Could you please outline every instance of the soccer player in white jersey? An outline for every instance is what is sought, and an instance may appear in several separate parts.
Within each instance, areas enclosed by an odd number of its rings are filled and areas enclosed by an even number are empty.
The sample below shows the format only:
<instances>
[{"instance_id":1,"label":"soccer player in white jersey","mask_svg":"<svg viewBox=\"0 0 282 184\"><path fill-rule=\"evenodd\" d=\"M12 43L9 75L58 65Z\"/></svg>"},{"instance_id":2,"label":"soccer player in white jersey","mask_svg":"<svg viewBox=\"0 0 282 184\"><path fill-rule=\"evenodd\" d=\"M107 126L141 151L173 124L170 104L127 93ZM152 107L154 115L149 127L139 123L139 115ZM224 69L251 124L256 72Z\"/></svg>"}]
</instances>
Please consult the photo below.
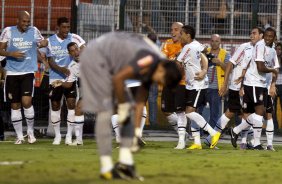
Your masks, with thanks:
<instances>
[{"instance_id":1,"label":"soccer player in white jersey","mask_svg":"<svg viewBox=\"0 0 282 184\"><path fill-rule=\"evenodd\" d=\"M181 33L181 42L184 46L180 54L177 59L185 68L186 80L186 115L192 122L192 133L195 141L193 145L187 149L202 149L200 137L199 127L204 129L206 131L212 136L210 148L214 148L218 141L220 136L220 132L215 131L205 120L201 115L195 112L198 107L204 103L206 90L208 87L207 69L208 65L208 60L201 52L205 49L199 42L195 40L195 29L189 25L183 26ZM179 132L179 140L185 140L185 133L181 134Z\"/></svg>"},{"instance_id":2,"label":"soccer player in white jersey","mask_svg":"<svg viewBox=\"0 0 282 184\"><path fill-rule=\"evenodd\" d=\"M75 42L81 50L85 47L85 41L79 36L70 32L70 24L69 20L65 17L60 17L57 21L58 31L57 33L48 38L49 43L47 49L47 55L50 66L49 81L50 85L54 80L64 80L70 73L68 66L71 61L68 54L67 45L71 42ZM67 132L65 142L66 146L72 143L72 134L74 126L75 118L76 91L76 86L73 82L73 86L70 88L64 88L61 86L53 89L52 86L50 92L51 106L51 119L54 129L55 133L55 137L53 143L55 145L59 145L61 141L60 125L61 121L61 102L63 95L66 99L66 102L68 110L67 123Z\"/></svg>"},{"instance_id":3,"label":"soccer player in white jersey","mask_svg":"<svg viewBox=\"0 0 282 184\"><path fill-rule=\"evenodd\" d=\"M253 28L250 35L250 42L248 42L241 44L235 52L227 65L229 65L229 67L234 67L230 77L226 79L229 80L228 101L228 107L224 114L223 114L217 122L216 126L213 128L217 131L222 132L222 131L226 126L232 117L234 117L235 113L241 114L241 108L239 91L241 87L241 83L240 80L243 73L244 68L246 68L252 58L253 49L255 44L260 40L261 40L263 36L263 32L260 32L260 28ZM242 142L241 148L245 150L247 146L246 142L246 138ZM208 145L210 145L210 141L211 137L209 135L206 139L207 146ZM246 137L247 130L242 137ZM241 121L245 121L244 117Z\"/></svg>"},{"instance_id":4,"label":"soccer player in white jersey","mask_svg":"<svg viewBox=\"0 0 282 184\"><path fill-rule=\"evenodd\" d=\"M79 78L80 68L79 60L80 50L78 46L75 42L70 42L67 46L68 51L70 56L71 62L68 67L70 74L65 80L58 80L54 81L51 85L55 88L61 86L64 88L71 88L75 82L79 88L79 99L76 105L75 110L75 123L74 128L75 132L76 140L72 142L71 146L83 145L83 137L82 139L83 133L84 115L82 112L81 108L82 94L80 86L80 82Z\"/></svg>"},{"instance_id":5,"label":"soccer player in white jersey","mask_svg":"<svg viewBox=\"0 0 282 184\"><path fill-rule=\"evenodd\" d=\"M37 51L38 47L46 47L49 41L45 40L39 31L36 27L30 26L30 16L28 12L24 11L20 11L18 14L17 25L5 28L2 33L0 37L0 56L6 56L7 63L5 69L7 71L6 76L4 92L5 92L5 100L11 102L11 120L17 135L17 139L15 144L22 144L24 141L22 126L22 118L21 107L23 107L24 113L25 118L27 123L27 128L28 142L31 144L37 141L34 135L34 109L32 103L32 99L34 87L34 73L38 70L37 63Z\"/></svg>"},{"instance_id":6,"label":"soccer player in white jersey","mask_svg":"<svg viewBox=\"0 0 282 184\"><path fill-rule=\"evenodd\" d=\"M272 48L274 40L276 37L276 30L270 27L265 30L264 39L258 42L254 47L252 59L246 72L243 84L244 88L243 105L243 111L247 116L247 121L241 123L241 124L230 130L231 140L233 146L237 147L237 143L238 134L243 130L253 126L254 132L254 149L259 150L264 150L260 142L261 133L263 122L263 116L265 112L265 105L267 98L267 85L266 81L267 73L273 73L272 82L276 83L277 70L269 65L277 58L275 49Z\"/></svg>"}]
</instances>

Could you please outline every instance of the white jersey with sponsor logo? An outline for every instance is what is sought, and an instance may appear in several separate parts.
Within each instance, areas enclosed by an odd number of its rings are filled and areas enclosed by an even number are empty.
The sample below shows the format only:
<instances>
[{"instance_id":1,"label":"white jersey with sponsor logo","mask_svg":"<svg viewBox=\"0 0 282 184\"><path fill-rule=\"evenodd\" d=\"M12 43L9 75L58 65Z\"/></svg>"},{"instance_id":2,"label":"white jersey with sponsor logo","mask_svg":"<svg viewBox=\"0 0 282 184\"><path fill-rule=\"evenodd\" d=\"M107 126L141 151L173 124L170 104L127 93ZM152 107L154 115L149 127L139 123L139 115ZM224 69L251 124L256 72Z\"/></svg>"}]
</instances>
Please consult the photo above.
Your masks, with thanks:
<instances>
[{"instance_id":1,"label":"white jersey with sponsor logo","mask_svg":"<svg viewBox=\"0 0 282 184\"><path fill-rule=\"evenodd\" d=\"M179 62L183 63L183 64L185 68L186 80L186 89L191 90L196 89L196 90L209 88L208 87L208 79L207 74L203 80L195 80L196 73L200 72L202 70L201 65L201 53L204 49L205 47L197 41L195 40L189 44L185 45L177 59Z\"/></svg>"},{"instance_id":2,"label":"white jersey with sponsor logo","mask_svg":"<svg viewBox=\"0 0 282 184\"><path fill-rule=\"evenodd\" d=\"M70 75L65 79L65 82L74 82L78 80L80 72L80 64L77 62L73 60L72 60L68 67L69 71L70 71Z\"/></svg>"},{"instance_id":3,"label":"white jersey with sponsor logo","mask_svg":"<svg viewBox=\"0 0 282 184\"><path fill-rule=\"evenodd\" d=\"M247 70L244 81L244 85L251 86L266 88L267 86L267 82L266 77L267 79L267 75L266 73L262 73L257 70L257 66L256 62L262 62L268 67L273 67L271 63L275 63L276 58L277 60L277 55L275 50L273 47L269 47L265 45L265 41L264 40L260 40L255 46L253 50L253 53L252 60L248 69Z\"/></svg>"},{"instance_id":4,"label":"white jersey with sponsor logo","mask_svg":"<svg viewBox=\"0 0 282 184\"><path fill-rule=\"evenodd\" d=\"M252 54L254 46L250 43L252 42L248 42L240 45L236 51L234 53L230 60L230 62L234 64L234 68L231 74L229 79L230 81L229 85L229 89L237 91L239 91L241 86L241 83L237 84L235 82L242 74L243 69L247 68L247 67L250 62L252 58Z\"/></svg>"},{"instance_id":5,"label":"white jersey with sponsor logo","mask_svg":"<svg viewBox=\"0 0 282 184\"><path fill-rule=\"evenodd\" d=\"M279 61L277 55L276 56L276 57L270 62L268 67L278 69L280 68ZM267 73L266 76L266 85L268 89L268 93L269 95L269 90L271 85L273 73Z\"/></svg>"}]
</instances>

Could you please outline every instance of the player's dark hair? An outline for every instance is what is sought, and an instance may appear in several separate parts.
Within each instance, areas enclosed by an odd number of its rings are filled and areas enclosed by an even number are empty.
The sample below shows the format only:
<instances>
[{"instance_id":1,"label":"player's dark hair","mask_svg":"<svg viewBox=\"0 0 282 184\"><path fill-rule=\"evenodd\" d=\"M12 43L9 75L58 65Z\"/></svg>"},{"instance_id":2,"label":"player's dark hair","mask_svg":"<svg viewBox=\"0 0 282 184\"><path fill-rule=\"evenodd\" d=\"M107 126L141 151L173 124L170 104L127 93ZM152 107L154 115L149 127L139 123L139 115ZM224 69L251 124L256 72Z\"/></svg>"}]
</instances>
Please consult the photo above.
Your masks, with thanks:
<instances>
[{"instance_id":1,"label":"player's dark hair","mask_svg":"<svg viewBox=\"0 0 282 184\"><path fill-rule=\"evenodd\" d=\"M260 34L264 34L265 31L264 30L262 27L256 26L257 27L253 27L252 30L257 29L259 33Z\"/></svg>"},{"instance_id":2,"label":"player's dark hair","mask_svg":"<svg viewBox=\"0 0 282 184\"><path fill-rule=\"evenodd\" d=\"M163 61L162 64L166 71L165 80L165 85L169 88L175 88L178 84L182 78L182 73L181 69L176 62L167 61Z\"/></svg>"},{"instance_id":3,"label":"player's dark hair","mask_svg":"<svg viewBox=\"0 0 282 184\"><path fill-rule=\"evenodd\" d=\"M70 48L71 47L75 45L78 45L74 42L70 42L67 46L67 49L69 52Z\"/></svg>"},{"instance_id":4,"label":"player's dark hair","mask_svg":"<svg viewBox=\"0 0 282 184\"><path fill-rule=\"evenodd\" d=\"M276 44L275 42L275 50L278 46L279 47L282 49L282 43L281 42L277 42Z\"/></svg>"},{"instance_id":5,"label":"player's dark hair","mask_svg":"<svg viewBox=\"0 0 282 184\"><path fill-rule=\"evenodd\" d=\"M156 43L157 41L157 35L153 33L149 33L147 36L152 42Z\"/></svg>"},{"instance_id":6,"label":"player's dark hair","mask_svg":"<svg viewBox=\"0 0 282 184\"><path fill-rule=\"evenodd\" d=\"M269 27L265 29L265 32L273 32L276 38L276 29L272 27Z\"/></svg>"},{"instance_id":7,"label":"player's dark hair","mask_svg":"<svg viewBox=\"0 0 282 184\"><path fill-rule=\"evenodd\" d=\"M69 19L66 17L59 17L57 20L57 26L59 26L64 23L69 23Z\"/></svg>"},{"instance_id":8,"label":"player's dark hair","mask_svg":"<svg viewBox=\"0 0 282 184\"><path fill-rule=\"evenodd\" d=\"M186 25L182 27L182 29L186 34L190 34L192 40L193 38L194 40L196 33L195 29L191 26L190 25Z\"/></svg>"}]
</instances>

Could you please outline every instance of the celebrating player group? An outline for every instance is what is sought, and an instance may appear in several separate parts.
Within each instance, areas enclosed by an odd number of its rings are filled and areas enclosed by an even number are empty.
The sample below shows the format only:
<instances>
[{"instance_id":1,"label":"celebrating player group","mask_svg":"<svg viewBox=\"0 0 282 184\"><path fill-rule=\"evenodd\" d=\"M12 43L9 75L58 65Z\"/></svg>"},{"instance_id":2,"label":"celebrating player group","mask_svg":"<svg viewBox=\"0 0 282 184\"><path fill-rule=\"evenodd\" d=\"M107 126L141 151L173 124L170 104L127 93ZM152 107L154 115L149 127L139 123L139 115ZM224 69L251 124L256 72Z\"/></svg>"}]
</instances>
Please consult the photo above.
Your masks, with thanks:
<instances>
[{"instance_id":1,"label":"celebrating player group","mask_svg":"<svg viewBox=\"0 0 282 184\"><path fill-rule=\"evenodd\" d=\"M209 136L205 138L204 143L211 149L215 149L222 132L226 128L229 121L236 115L240 115L241 123L229 131L232 144L236 149L238 136L241 132L241 149L270 150L275 151L272 144L274 128L272 117L273 105L273 99L276 94L275 84L277 77L279 65L277 55L275 50L276 30L271 27L264 30L257 26L250 31L250 41L242 44L236 49L232 57L223 49L218 49L219 53L213 53L212 48L207 48L196 40L196 32L193 27L179 22L173 23L171 27L171 39L165 41L161 49L148 38L134 33L116 32L107 33L87 43L80 36L70 32L70 22L65 16L57 19L57 33L45 39L36 27L30 26L30 16L28 12L22 10L18 15L18 25L5 28L0 37L0 55L6 57L5 100L11 103L11 121L14 127L17 137L15 144L24 144L22 107L27 124L28 143L32 144L37 141L34 135L34 110L32 103L34 74L37 70L37 61L42 60L46 68L50 68L49 77L51 120L55 134L53 145L60 145L62 137L60 131L62 99L66 101L68 111L67 118L67 132L64 144L74 146L83 145L82 134L84 118L84 113L92 113L96 115L95 128L95 133L100 160L100 175L102 179L109 180L117 178L144 180L136 173L133 156L133 152L138 150L140 144L145 144L141 139L146 117L146 111L145 107L151 85L158 85L162 90L161 107L168 121L178 134L179 140L175 149L185 149L187 136L187 120L190 121L192 136L194 141L187 149L202 149L200 129L208 132ZM212 76L212 81L221 82L216 95L227 98L227 107L225 111L215 124L208 123L202 115L202 107L206 105L211 83L208 74L209 69L213 69ZM119 158L117 163L113 165L112 156L112 132L114 128L116 135L116 139L119 144ZM263 122L266 122L267 147L263 148L260 141ZM215 47L219 42L221 37L215 33L212 37ZM211 113L219 113L213 110L218 107L211 107ZM72 140L73 133L77 139Z\"/></svg>"}]
</instances>

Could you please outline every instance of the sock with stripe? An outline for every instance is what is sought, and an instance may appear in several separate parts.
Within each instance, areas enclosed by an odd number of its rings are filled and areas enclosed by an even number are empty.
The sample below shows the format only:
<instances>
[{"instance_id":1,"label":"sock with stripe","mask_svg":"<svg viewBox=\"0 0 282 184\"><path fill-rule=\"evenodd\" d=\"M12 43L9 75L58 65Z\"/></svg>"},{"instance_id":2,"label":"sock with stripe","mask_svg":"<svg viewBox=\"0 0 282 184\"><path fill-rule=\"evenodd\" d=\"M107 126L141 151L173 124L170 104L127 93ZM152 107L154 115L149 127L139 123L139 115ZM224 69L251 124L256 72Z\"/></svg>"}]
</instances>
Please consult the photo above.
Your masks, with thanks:
<instances>
[{"instance_id":1,"label":"sock with stripe","mask_svg":"<svg viewBox=\"0 0 282 184\"><path fill-rule=\"evenodd\" d=\"M201 145L200 132L200 127L193 121L191 121L191 130L192 136L194 139L194 144Z\"/></svg>"},{"instance_id":2,"label":"sock with stripe","mask_svg":"<svg viewBox=\"0 0 282 184\"><path fill-rule=\"evenodd\" d=\"M16 133L18 139L22 140L24 139L23 136L22 122L22 118L21 109L15 110L11 109L11 120Z\"/></svg>"},{"instance_id":3,"label":"sock with stripe","mask_svg":"<svg viewBox=\"0 0 282 184\"><path fill-rule=\"evenodd\" d=\"M71 137L72 137L72 133L74 128L75 116L75 110L71 109L68 109L67 122L67 132L66 136Z\"/></svg>"},{"instance_id":4,"label":"sock with stripe","mask_svg":"<svg viewBox=\"0 0 282 184\"><path fill-rule=\"evenodd\" d=\"M85 115L81 115L79 116L75 116L75 134L76 138L78 141L82 141L83 132L84 116Z\"/></svg>"},{"instance_id":5,"label":"sock with stripe","mask_svg":"<svg viewBox=\"0 0 282 184\"><path fill-rule=\"evenodd\" d=\"M187 113L186 115L189 119L193 121L199 126L206 131L212 136L213 136L217 133L205 120L201 115L195 112L190 112L192 113Z\"/></svg>"},{"instance_id":6,"label":"sock with stripe","mask_svg":"<svg viewBox=\"0 0 282 184\"><path fill-rule=\"evenodd\" d=\"M60 118L61 111L59 110L60 111L55 111L51 110L51 121L54 129L55 135L56 138L61 137L60 128L61 119Z\"/></svg>"},{"instance_id":7,"label":"sock with stripe","mask_svg":"<svg viewBox=\"0 0 282 184\"><path fill-rule=\"evenodd\" d=\"M233 128L234 133L239 134L242 130L246 130L247 128L247 130L253 125L248 121L250 120L244 120L246 119L242 118L241 123L237 126Z\"/></svg>"},{"instance_id":8,"label":"sock with stripe","mask_svg":"<svg viewBox=\"0 0 282 184\"><path fill-rule=\"evenodd\" d=\"M224 113L219 119L217 122L217 123L214 128L216 131L221 132L222 132L222 131L226 126L227 124L230 120Z\"/></svg>"},{"instance_id":9,"label":"sock with stripe","mask_svg":"<svg viewBox=\"0 0 282 184\"><path fill-rule=\"evenodd\" d=\"M173 113L168 116L167 117L168 122L177 133L178 131L178 124L177 126L178 116L175 114L177 113Z\"/></svg>"},{"instance_id":10,"label":"sock with stripe","mask_svg":"<svg viewBox=\"0 0 282 184\"><path fill-rule=\"evenodd\" d=\"M185 142L186 130L187 123L187 119L185 113L186 112L180 112L182 113L177 113L178 121L177 119L178 132L179 138L179 142Z\"/></svg>"},{"instance_id":11,"label":"sock with stripe","mask_svg":"<svg viewBox=\"0 0 282 184\"><path fill-rule=\"evenodd\" d=\"M30 134L33 135L34 133L34 108L32 105L31 107L26 109L25 107L24 109L24 113L27 124L27 134L30 135Z\"/></svg>"},{"instance_id":12,"label":"sock with stripe","mask_svg":"<svg viewBox=\"0 0 282 184\"><path fill-rule=\"evenodd\" d=\"M113 129L115 133L117 143L118 142L120 142L120 128L118 122L118 115L116 114L114 115L112 115L111 120Z\"/></svg>"},{"instance_id":13,"label":"sock with stripe","mask_svg":"<svg viewBox=\"0 0 282 184\"><path fill-rule=\"evenodd\" d=\"M263 116L261 116L257 114L253 114L252 117L253 126L254 138L254 147L259 145L261 144L260 141L262 129L263 121L262 123L263 119Z\"/></svg>"},{"instance_id":14,"label":"sock with stripe","mask_svg":"<svg viewBox=\"0 0 282 184\"><path fill-rule=\"evenodd\" d=\"M248 131L247 137L247 141L250 145L254 145L254 138L253 129L251 126Z\"/></svg>"},{"instance_id":15,"label":"sock with stripe","mask_svg":"<svg viewBox=\"0 0 282 184\"><path fill-rule=\"evenodd\" d=\"M268 119L270 120L266 120L266 128L267 144L268 146L272 146L273 142L274 128L274 126L273 119Z\"/></svg>"},{"instance_id":16,"label":"sock with stripe","mask_svg":"<svg viewBox=\"0 0 282 184\"><path fill-rule=\"evenodd\" d=\"M147 111L145 106L143 109L143 115L142 116L140 128L141 132L141 138L143 136L143 132L146 121L147 115Z\"/></svg>"}]
</instances>

